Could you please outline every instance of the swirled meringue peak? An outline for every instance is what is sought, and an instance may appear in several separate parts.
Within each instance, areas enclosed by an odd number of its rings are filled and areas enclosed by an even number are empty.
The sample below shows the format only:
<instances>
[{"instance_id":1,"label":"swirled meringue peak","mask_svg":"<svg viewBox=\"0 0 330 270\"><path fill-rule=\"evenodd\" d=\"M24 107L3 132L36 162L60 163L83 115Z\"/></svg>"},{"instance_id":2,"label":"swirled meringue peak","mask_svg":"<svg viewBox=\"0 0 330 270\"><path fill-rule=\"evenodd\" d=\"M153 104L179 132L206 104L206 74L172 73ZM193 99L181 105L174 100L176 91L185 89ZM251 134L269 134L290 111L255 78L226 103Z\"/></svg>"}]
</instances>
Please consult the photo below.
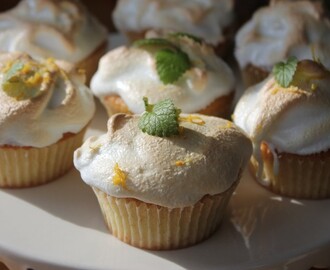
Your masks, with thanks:
<instances>
[{"instance_id":1,"label":"swirled meringue peak","mask_svg":"<svg viewBox=\"0 0 330 270\"><path fill-rule=\"evenodd\" d=\"M84 76L74 69L72 65L67 63L50 59L38 61L23 53L0 53L0 60L0 145L36 147L44 147L54 143L61 139L65 133L76 133L82 130L88 123L94 114L95 106L91 91L84 84Z\"/></svg>"},{"instance_id":2,"label":"swirled meringue peak","mask_svg":"<svg viewBox=\"0 0 330 270\"><path fill-rule=\"evenodd\" d=\"M78 63L86 58L103 43L107 40L107 31L87 10L84 6L77 1L73 0L22 0L17 6L7 11L0 14L0 50L9 52L18 51L26 52L34 58L41 57L45 58L52 57L74 63Z\"/></svg>"},{"instance_id":3,"label":"swirled meringue peak","mask_svg":"<svg viewBox=\"0 0 330 270\"><path fill-rule=\"evenodd\" d=\"M236 37L236 42L235 55L241 67L243 68L250 64L260 68L266 71L271 71L274 64L291 56L296 56L299 60L308 59L319 58L326 67L330 69L330 23L320 3L316 1L274 1L270 6L259 9L254 15L239 31Z\"/></svg>"},{"instance_id":4,"label":"swirled meringue peak","mask_svg":"<svg viewBox=\"0 0 330 270\"><path fill-rule=\"evenodd\" d=\"M202 38L209 44L216 45L224 40L224 31L232 22L234 18L233 7L234 9L234 0L182 0L178 1L172 0L164 0L160 1L150 0L119 0L113 14L114 23L119 30L123 32L144 32L151 29L158 30L170 30L176 32L182 32L189 33Z\"/></svg>"}]
</instances>

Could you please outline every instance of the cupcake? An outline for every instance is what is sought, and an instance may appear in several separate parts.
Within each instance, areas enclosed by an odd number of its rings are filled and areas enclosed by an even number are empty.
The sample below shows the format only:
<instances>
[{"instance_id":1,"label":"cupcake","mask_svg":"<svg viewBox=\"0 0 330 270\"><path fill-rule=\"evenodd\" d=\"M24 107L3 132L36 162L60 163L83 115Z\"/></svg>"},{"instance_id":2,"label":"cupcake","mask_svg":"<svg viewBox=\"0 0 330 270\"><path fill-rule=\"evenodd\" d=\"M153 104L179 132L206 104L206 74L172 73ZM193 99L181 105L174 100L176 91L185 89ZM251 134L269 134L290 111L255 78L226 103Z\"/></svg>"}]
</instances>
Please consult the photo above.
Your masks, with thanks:
<instances>
[{"instance_id":1,"label":"cupcake","mask_svg":"<svg viewBox=\"0 0 330 270\"><path fill-rule=\"evenodd\" d=\"M20 51L25 52L35 58L46 58L51 57L67 61L72 63L86 71L88 81L96 69L99 58L105 53L107 44L107 31L86 9L80 2L73 0L22 0L17 6L7 11L0 14L0 51Z\"/></svg>"},{"instance_id":2,"label":"cupcake","mask_svg":"<svg viewBox=\"0 0 330 270\"><path fill-rule=\"evenodd\" d=\"M320 2L306 1L272 1L268 7L261 8L254 14L253 18L244 25L239 31L236 37L236 42L235 55L241 69L245 85L250 86L259 82L266 78L271 71L274 64L291 56L295 56L299 59L308 59L319 58L326 67L330 69L330 38L330 23L324 11Z\"/></svg>"},{"instance_id":3,"label":"cupcake","mask_svg":"<svg viewBox=\"0 0 330 270\"><path fill-rule=\"evenodd\" d=\"M181 248L195 244L209 237L219 226L231 195L238 183L241 174L252 152L251 141L231 122L219 118L195 114L194 115L184 114L178 115L178 111L170 100L165 100L153 105L146 102L146 112L142 115L115 114L108 120L108 133L90 138L74 153L74 163L84 181L93 188L98 200L106 223L112 235L131 245L145 249L160 250Z\"/></svg>"},{"instance_id":4,"label":"cupcake","mask_svg":"<svg viewBox=\"0 0 330 270\"><path fill-rule=\"evenodd\" d=\"M298 198L313 199L330 198L330 141L329 137L330 127L330 72L320 63L310 60L303 60L297 63L297 59L291 59L275 66L274 71L275 76L272 76L265 81L248 89L240 99L234 112L234 122L239 126L250 136L254 146L254 152L251 161L251 169L257 180L266 188L281 195Z\"/></svg>"},{"instance_id":5,"label":"cupcake","mask_svg":"<svg viewBox=\"0 0 330 270\"><path fill-rule=\"evenodd\" d=\"M181 108L183 112L189 113L196 112L209 115L226 117L230 115L232 103L234 96L234 76L229 67L219 58L214 54L214 50L202 41L191 35L179 33L173 33L164 38L152 38L139 40L129 47L123 46L109 52L101 58L98 69L91 81L91 88L93 92L101 101L107 110L109 115L116 113L140 113L144 111L143 97L147 96L152 103L168 98L174 101L175 105Z\"/></svg>"},{"instance_id":6,"label":"cupcake","mask_svg":"<svg viewBox=\"0 0 330 270\"><path fill-rule=\"evenodd\" d=\"M67 172L73 165L72 159L73 151L81 145L85 130L94 113L94 100L91 92L83 83L84 77L75 71L70 64L51 60L38 61L23 53L1 53L0 58L0 99L1 103L0 110L0 187L18 188L39 185L55 179Z\"/></svg>"},{"instance_id":7,"label":"cupcake","mask_svg":"<svg viewBox=\"0 0 330 270\"><path fill-rule=\"evenodd\" d=\"M188 1L182 1L164 0L162 1L148 0L137 1L133 0L119 0L113 13L113 17L114 23L118 30L126 36L131 41L144 38L145 33L149 30L155 30L157 31L166 30L174 32L182 32L191 34L202 38L209 44L215 47L217 52L222 56L228 49L233 35L234 25L233 27L234 17L234 0L220 0L198 1L194 0Z\"/></svg>"}]
</instances>

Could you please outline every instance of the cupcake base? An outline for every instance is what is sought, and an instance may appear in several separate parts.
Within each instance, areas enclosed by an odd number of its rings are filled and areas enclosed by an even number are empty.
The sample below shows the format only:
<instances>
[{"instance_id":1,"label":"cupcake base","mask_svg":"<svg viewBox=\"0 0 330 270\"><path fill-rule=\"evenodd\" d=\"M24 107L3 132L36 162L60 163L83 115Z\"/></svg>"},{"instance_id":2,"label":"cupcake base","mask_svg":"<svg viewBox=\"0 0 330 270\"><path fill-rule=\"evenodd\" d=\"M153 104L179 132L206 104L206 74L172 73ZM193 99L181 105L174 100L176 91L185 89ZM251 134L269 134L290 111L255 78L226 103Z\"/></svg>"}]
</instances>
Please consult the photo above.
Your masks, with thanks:
<instances>
[{"instance_id":1,"label":"cupcake base","mask_svg":"<svg viewBox=\"0 0 330 270\"><path fill-rule=\"evenodd\" d=\"M95 49L93 53L85 59L76 64L77 67L82 69L85 71L86 77L86 83L88 86L93 75L96 71L98 67L98 64L100 59L105 53L107 49L107 42L103 42L99 47Z\"/></svg>"},{"instance_id":2,"label":"cupcake base","mask_svg":"<svg viewBox=\"0 0 330 270\"><path fill-rule=\"evenodd\" d=\"M268 77L269 73L268 71L262 69L251 64L249 64L242 70L242 74L243 82L245 87L249 87L258 83L262 81Z\"/></svg>"},{"instance_id":3,"label":"cupcake base","mask_svg":"<svg viewBox=\"0 0 330 270\"><path fill-rule=\"evenodd\" d=\"M86 128L76 134L66 133L60 141L47 147L39 148L32 147L0 146L0 188L17 188L30 187L47 183L63 175L73 167L73 151L81 145Z\"/></svg>"},{"instance_id":4,"label":"cupcake base","mask_svg":"<svg viewBox=\"0 0 330 270\"><path fill-rule=\"evenodd\" d=\"M215 100L205 108L196 112L198 113L207 115L220 117L228 119L230 118L232 110L232 106L234 97L234 91L231 91L230 94L223 96L220 97Z\"/></svg>"},{"instance_id":5,"label":"cupcake base","mask_svg":"<svg viewBox=\"0 0 330 270\"><path fill-rule=\"evenodd\" d=\"M142 31L138 32L128 31L124 33L124 34L127 39L129 43L133 43L135 41L140 39L144 39L146 34L148 31L147 29L146 31Z\"/></svg>"},{"instance_id":6,"label":"cupcake base","mask_svg":"<svg viewBox=\"0 0 330 270\"><path fill-rule=\"evenodd\" d=\"M232 105L234 97L234 91L231 91L228 95L220 97L215 100L205 108L196 112L197 113L225 118L229 119L230 115L231 115ZM121 97L117 95L109 95L100 99L102 103L106 109L109 116L118 113L126 113L131 114L129 109Z\"/></svg>"},{"instance_id":7,"label":"cupcake base","mask_svg":"<svg viewBox=\"0 0 330 270\"><path fill-rule=\"evenodd\" d=\"M121 113L132 114L127 106L121 97L117 95L109 95L101 98L101 102L105 108L109 117L117 113Z\"/></svg>"},{"instance_id":8,"label":"cupcake base","mask_svg":"<svg viewBox=\"0 0 330 270\"><path fill-rule=\"evenodd\" d=\"M304 155L299 155L287 153L278 153L274 154L264 142L261 147L261 151L263 162L263 172L262 179L257 179L264 187L275 193L288 197L304 199L319 199L330 198L330 150L316 154ZM258 162L252 157L250 168L254 176L258 170Z\"/></svg>"},{"instance_id":9,"label":"cupcake base","mask_svg":"<svg viewBox=\"0 0 330 270\"><path fill-rule=\"evenodd\" d=\"M93 188L98 200L106 223L111 233L120 240L133 246L145 249L156 250L165 250L182 248L196 244L206 239L214 233L220 224L231 196L237 184L236 182L230 189L221 194L212 196L208 195L204 197L194 205L189 207L175 208L168 208L143 202L132 198L116 198L108 195L100 190Z\"/></svg>"}]
</instances>

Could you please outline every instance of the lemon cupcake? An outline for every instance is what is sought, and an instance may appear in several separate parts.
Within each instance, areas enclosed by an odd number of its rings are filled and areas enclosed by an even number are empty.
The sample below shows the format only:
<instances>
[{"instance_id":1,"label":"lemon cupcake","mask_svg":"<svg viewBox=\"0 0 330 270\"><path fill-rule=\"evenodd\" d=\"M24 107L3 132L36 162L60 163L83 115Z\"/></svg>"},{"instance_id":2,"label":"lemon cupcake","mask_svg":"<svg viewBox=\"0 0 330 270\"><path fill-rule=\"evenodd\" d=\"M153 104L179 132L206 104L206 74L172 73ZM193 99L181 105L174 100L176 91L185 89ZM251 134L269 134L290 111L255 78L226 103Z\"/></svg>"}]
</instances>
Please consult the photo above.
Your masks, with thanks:
<instances>
[{"instance_id":1,"label":"lemon cupcake","mask_svg":"<svg viewBox=\"0 0 330 270\"><path fill-rule=\"evenodd\" d=\"M105 53L107 44L107 31L86 9L80 2L72 0L22 0L17 6L7 11L0 14L0 51L23 51L35 58L44 57L44 58L51 57L67 61L73 63L78 67L85 69L88 81L96 69L99 58Z\"/></svg>"},{"instance_id":2,"label":"lemon cupcake","mask_svg":"<svg viewBox=\"0 0 330 270\"><path fill-rule=\"evenodd\" d=\"M73 166L72 158L73 152L82 142L84 132L94 113L94 100L91 92L83 83L84 77L79 74L69 64L46 60L42 62L35 60L23 53L1 53L0 58L0 98L1 102L0 111L0 187L18 188L39 185L50 181L64 174Z\"/></svg>"},{"instance_id":3,"label":"lemon cupcake","mask_svg":"<svg viewBox=\"0 0 330 270\"><path fill-rule=\"evenodd\" d=\"M240 66L245 84L249 86L259 82L266 78L271 71L274 64L291 56L295 56L299 59L312 59L317 56L327 68L330 68L330 23L320 2L316 1L272 1L268 7L264 7L255 12L252 19L247 22L237 33L236 40L235 56Z\"/></svg>"},{"instance_id":4,"label":"lemon cupcake","mask_svg":"<svg viewBox=\"0 0 330 270\"><path fill-rule=\"evenodd\" d=\"M330 141L329 137L330 127L330 72L320 63L309 60L298 61L293 58L284 63L277 64L274 69L274 76L259 84L248 89L239 101L234 112L234 122L248 133L254 145L254 153L251 162L252 171L258 181L268 189L279 194L291 197L313 199L330 198Z\"/></svg>"},{"instance_id":5,"label":"lemon cupcake","mask_svg":"<svg viewBox=\"0 0 330 270\"><path fill-rule=\"evenodd\" d=\"M226 117L230 114L235 91L233 74L229 67L219 58L215 54L212 48L199 39L187 34L173 33L164 38L153 38L138 40L130 47L123 46L109 52L101 58L98 69L91 81L91 88L93 92L102 102L110 115L121 112L128 113L142 113L144 109L142 98L146 95L152 103L168 98L174 101L175 105L181 108L185 113L197 112L210 115Z\"/></svg>"},{"instance_id":6,"label":"lemon cupcake","mask_svg":"<svg viewBox=\"0 0 330 270\"><path fill-rule=\"evenodd\" d=\"M105 135L91 137L74 153L74 163L84 181L94 189L107 225L114 236L131 245L146 249L159 250L181 248L195 244L209 237L219 226L231 195L238 183L241 173L250 157L252 150L251 142L233 123L219 118L201 115L180 114L169 99L152 106L146 100L146 112L141 116L137 115L117 114L109 118L108 131Z\"/></svg>"},{"instance_id":7,"label":"lemon cupcake","mask_svg":"<svg viewBox=\"0 0 330 270\"><path fill-rule=\"evenodd\" d=\"M119 0L113 13L113 18L115 25L120 32L124 34L132 41L144 38L145 33L150 30L162 31L181 32L188 33L200 37L209 44L215 47L216 52L223 57L230 45L233 36L234 8L234 0L219 0L197 1L196 0L184 1L162 0L164 1L146 0L139 1L131 0Z\"/></svg>"}]
</instances>

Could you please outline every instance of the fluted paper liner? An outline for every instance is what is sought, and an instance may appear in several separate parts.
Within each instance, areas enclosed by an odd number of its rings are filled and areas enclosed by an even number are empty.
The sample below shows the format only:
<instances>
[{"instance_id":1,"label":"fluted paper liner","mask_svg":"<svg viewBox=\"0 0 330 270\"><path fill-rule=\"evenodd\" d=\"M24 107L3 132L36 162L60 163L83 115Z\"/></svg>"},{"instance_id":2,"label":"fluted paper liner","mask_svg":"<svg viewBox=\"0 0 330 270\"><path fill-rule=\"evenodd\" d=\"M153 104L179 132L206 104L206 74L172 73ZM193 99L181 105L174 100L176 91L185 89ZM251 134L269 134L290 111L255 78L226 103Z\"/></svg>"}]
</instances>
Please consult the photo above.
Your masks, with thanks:
<instances>
[{"instance_id":1,"label":"fluted paper liner","mask_svg":"<svg viewBox=\"0 0 330 270\"><path fill-rule=\"evenodd\" d=\"M127 198L115 198L93 187L93 189L97 197L106 223L111 233L120 240L134 246L141 248L155 250L162 250L182 248L195 244L208 238L219 226L231 196L237 184L236 182L232 187L223 193L212 196L208 195L203 197L199 202L192 206L179 208L169 208L143 202L135 199Z\"/></svg>"},{"instance_id":2,"label":"fluted paper liner","mask_svg":"<svg viewBox=\"0 0 330 270\"><path fill-rule=\"evenodd\" d=\"M49 146L41 148L29 147L16 147L6 146L0 147L0 187L13 188L18 188L34 186L44 184L57 178L64 174L73 167L73 151L81 145L86 128L76 134L69 134L56 143Z\"/></svg>"},{"instance_id":3,"label":"fluted paper liner","mask_svg":"<svg viewBox=\"0 0 330 270\"><path fill-rule=\"evenodd\" d=\"M278 194L294 198L309 199L321 199L330 197L330 150L316 154L306 155L305 156L285 153L277 153L277 159L278 165L276 170L274 170L274 156L265 144L262 149L263 167L263 174L262 179L258 179L266 188ZM258 164L255 159L251 159L251 168L254 175L255 175L258 167Z\"/></svg>"}]
</instances>

